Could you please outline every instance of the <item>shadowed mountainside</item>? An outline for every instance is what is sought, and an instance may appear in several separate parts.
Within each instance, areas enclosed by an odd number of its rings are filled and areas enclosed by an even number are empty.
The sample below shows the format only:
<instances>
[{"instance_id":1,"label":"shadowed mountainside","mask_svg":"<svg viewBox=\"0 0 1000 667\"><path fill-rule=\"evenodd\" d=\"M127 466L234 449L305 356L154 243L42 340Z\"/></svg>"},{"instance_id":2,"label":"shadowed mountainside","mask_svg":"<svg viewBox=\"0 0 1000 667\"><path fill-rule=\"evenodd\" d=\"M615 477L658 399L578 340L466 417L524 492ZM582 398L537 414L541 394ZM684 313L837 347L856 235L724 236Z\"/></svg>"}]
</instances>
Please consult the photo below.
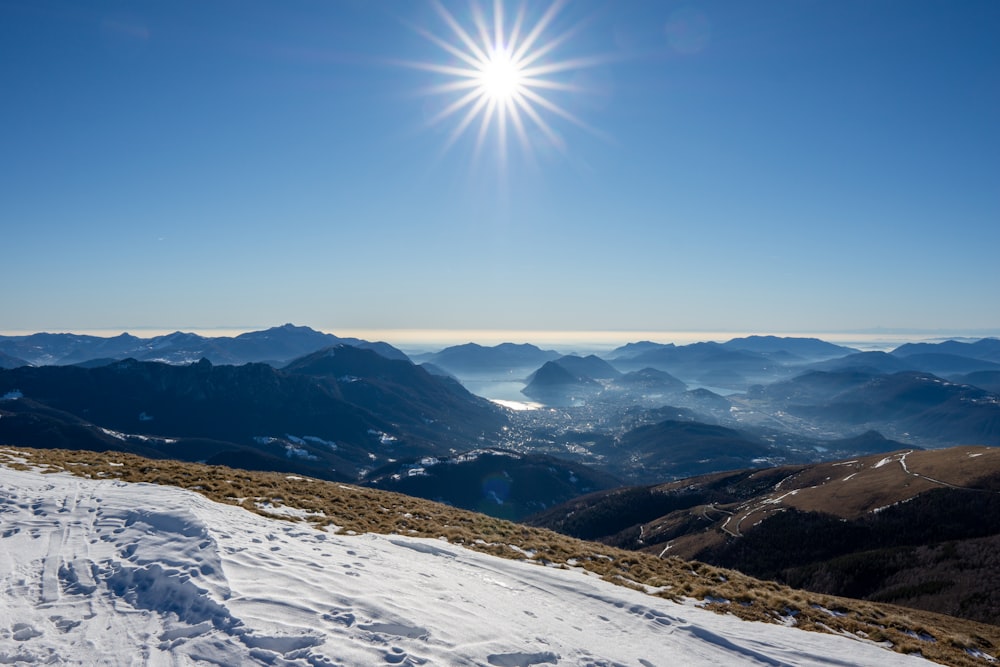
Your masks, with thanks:
<instances>
[{"instance_id":1,"label":"shadowed mountainside","mask_svg":"<svg viewBox=\"0 0 1000 667\"><path fill-rule=\"evenodd\" d=\"M0 402L0 437L7 443L37 446L110 447L143 454L199 460L247 461L243 466L306 470L319 477L352 478L390 458L443 454L491 443L506 420L503 412L487 401L471 395L453 381L433 376L405 361L385 359L371 351L345 346L331 350L332 355L351 362L351 376L326 376L319 365L331 355L307 358L283 372L268 365L216 366L206 360L185 366L127 360L95 368L71 366L24 367L0 371L0 396L19 395ZM179 446L179 442L218 443L199 452L196 446Z\"/></svg>"},{"instance_id":2,"label":"shadowed mountainside","mask_svg":"<svg viewBox=\"0 0 1000 667\"><path fill-rule=\"evenodd\" d=\"M907 434L911 441L938 446L959 443L999 445L1000 441L1000 395L966 384L951 382L928 373L907 371L887 375L859 370L833 372L811 371L791 379L756 388L747 393L750 399L761 402L767 409L784 411L817 423L839 427L875 429L893 434Z\"/></svg>"},{"instance_id":3,"label":"shadowed mountainside","mask_svg":"<svg viewBox=\"0 0 1000 667\"><path fill-rule=\"evenodd\" d=\"M347 345L338 345L297 359L283 368L283 372L311 378L352 405L360 406L405 433L448 448L468 449L479 445L481 436L491 443L495 434L506 422L501 410L487 400L471 394L459 383L450 377L434 375L406 360L389 359L370 350Z\"/></svg>"},{"instance_id":4,"label":"shadowed mountainside","mask_svg":"<svg viewBox=\"0 0 1000 667\"><path fill-rule=\"evenodd\" d=\"M438 458L433 457L392 463L370 473L366 479L366 485L428 499L506 519L517 520L589 492L620 486L619 480L593 467L539 454L525 454L504 450L474 450L457 455Z\"/></svg>"},{"instance_id":5,"label":"shadowed mountainside","mask_svg":"<svg viewBox=\"0 0 1000 667\"><path fill-rule=\"evenodd\" d=\"M661 422L632 429L619 438L600 443L592 450L606 463L610 470L624 476L632 469L640 468L647 477L672 478L714 471L740 468L762 463L776 452L769 444L730 428L698 422L669 419Z\"/></svg>"}]
</instances>

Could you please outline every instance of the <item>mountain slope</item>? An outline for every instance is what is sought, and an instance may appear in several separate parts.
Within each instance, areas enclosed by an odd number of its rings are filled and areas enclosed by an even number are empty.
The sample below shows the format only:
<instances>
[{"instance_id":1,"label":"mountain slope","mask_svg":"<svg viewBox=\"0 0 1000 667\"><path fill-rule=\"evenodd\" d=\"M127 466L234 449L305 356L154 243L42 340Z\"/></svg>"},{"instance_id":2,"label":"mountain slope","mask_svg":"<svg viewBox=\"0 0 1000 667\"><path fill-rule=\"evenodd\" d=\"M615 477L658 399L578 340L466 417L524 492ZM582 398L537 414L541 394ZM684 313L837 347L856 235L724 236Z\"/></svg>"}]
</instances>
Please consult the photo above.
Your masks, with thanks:
<instances>
[{"instance_id":1,"label":"mountain slope","mask_svg":"<svg viewBox=\"0 0 1000 667\"><path fill-rule=\"evenodd\" d=\"M687 476L719 470L729 470L758 464L775 452L767 443L758 441L736 430L704 423L671 419L633 429L614 441L595 448L594 453L604 456L611 470L623 476L628 475L628 470L638 468L647 477L663 479ZM627 461L627 470L619 467Z\"/></svg>"},{"instance_id":2,"label":"mountain slope","mask_svg":"<svg viewBox=\"0 0 1000 667\"><path fill-rule=\"evenodd\" d=\"M636 370L647 367L665 371L688 383L697 383L743 390L752 383L769 382L787 376L790 372L784 364L760 352L731 348L712 341L680 346L647 347L632 356L615 358L615 365L622 370Z\"/></svg>"},{"instance_id":3,"label":"mountain slope","mask_svg":"<svg viewBox=\"0 0 1000 667\"><path fill-rule=\"evenodd\" d=\"M125 432L142 432L163 437L194 436L247 439L274 434L306 432L328 438L357 439L366 434L368 429L383 427L385 423L373 419L305 377L283 374L264 364L250 364L242 366L216 366L206 361L186 366L127 360L92 369L70 366L54 366L14 369L0 373L0 387L18 388L27 398L88 419L102 426ZM330 429L335 423L339 436Z\"/></svg>"},{"instance_id":4,"label":"mountain slope","mask_svg":"<svg viewBox=\"0 0 1000 667\"><path fill-rule=\"evenodd\" d=\"M530 523L621 546L700 560L821 592L882 600L994 623L1000 621L1000 584L994 547L1000 540L1000 450L986 447L957 447L944 450L904 451L828 463L719 473L653 486L614 490L580 498L530 519ZM920 587L921 582L936 582L933 587Z\"/></svg>"},{"instance_id":5,"label":"mountain slope","mask_svg":"<svg viewBox=\"0 0 1000 667\"><path fill-rule=\"evenodd\" d=\"M0 351L0 368L14 368L26 365L28 365L28 362L24 360Z\"/></svg>"},{"instance_id":6,"label":"mountain slope","mask_svg":"<svg viewBox=\"0 0 1000 667\"><path fill-rule=\"evenodd\" d=\"M306 358L286 373L263 363L220 367L205 361L186 366L127 360L96 368L69 366L25 367L0 371L0 396L18 390L23 398L0 402L0 414L21 414L21 422L0 421L0 430L13 444L69 446L65 437L54 439L50 434L55 413L44 415L45 422L27 416L40 404L90 425L90 431L111 430L119 442L114 448L145 454L160 456L233 463L246 467L270 467L276 470L293 470L331 479L356 479L364 470L392 458L447 454L453 449L466 450L490 441L505 420L500 408L469 394L451 380L433 377L406 361L389 360L369 350L340 347L339 359L354 359L352 380L327 376ZM231 444L203 448L177 446L176 438Z\"/></svg>"},{"instance_id":7,"label":"mountain slope","mask_svg":"<svg viewBox=\"0 0 1000 667\"><path fill-rule=\"evenodd\" d=\"M419 360L431 363L459 376L490 376L501 377L527 369L533 369L546 362L558 358L559 353L549 350L543 350L531 344L502 343L491 347L481 346L474 342L445 348L436 353L422 356Z\"/></svg>"},{"instance_id":8,"label":"mountain slope","mask_svg":"<svg viewBox=\"0 0 1000 667\"><path fill-rule=\"evenodd\" d=\"M809 365L811 369L819 371L836 372L853 371L877 374L895 373L914 369L905 360L885 352L877 351L870 351L866 352L859 352Z\"/></svg>"},{"instance_id":9,"label":"mountain slope","mask_svg":"<svg viewBox=\"0 0 1000 667\"><path fill-rule=\"evenodd\" d=\"M735 350L742 350L772 355L779 354L786 354L805 360L817 360L843 356L857 352L855 349L830 343L816 338L786 337L753 335L748 337L735 338L723 343L723 347Z\"/></svg>"},{"instance_id":10,"label":"mountain slope","mask_svg":"<svg viewBox=\"0 0 1000 667\"><path fill-rule=\"evenodd\" d=\"M668 373L651 368L646 368L626 373L615 380L616 385L625 389L666 392L670 393L683 391L687 388L686 384Z\"/></svg>"},{"instance_id":11,"label":"mountain slope","mask_svg":"<svg viewBox=\"0 0 1000 667\"><path fill-rule=\"evenodd\" d=\"M952 381L976 386L996 394L1000 394L1000 371L979 371L972 373L950 377Z\"/></svg>"},{"instance_id":12,"label":"mountain slope","mask_svg":"<svg viewBox=\"0 0 1000 667\"><path fill-rule=\"evenodd\" d=\"M782 410L818 423L841 427L875 429L923 444L945 446L959 443L1000 445L1000 395L972 386L948 381L928 373L910 371L887 374L853 370L834 372L811 371L790 380L754 388L749 397L767 402L766 408ZM900 363L895 357L885 357Z\"/></svg>"},{"instance_id":13,"label":"mountain slope","mask_svg":"<svg viewBox=\"0 0 1000 667\"><path fill-rule=\"evenodd\" d=\"M583 357L576 355L565 355L553 361L577 377L584 377L599 380L608 380L620 377L621 373L606 361L594 355Z\"/></svg>"},{"instance_id":14,"label":"mountain slope","mask_svg":"<svg viewBox=\"0 0 1000 667\"><path fill-rule=\"evenodd\" d=\"M494 404L469 392L455 380L433 374L407 360L389 359L371 350L345 345L339 345L315 352L292 362L282 369L286 373L315 379L348 402L378 416L399 430L437 444L441 454L447 448L470 449L478 445L483 436L488 442L506 421L501 410Z\"/></svg>"},{"instance_id":15,"label":"mountain slope","mask_svg":"<svg viewBox=\"0 0 1000 667\"><path fill-rule=\"evenodd\" d=\"M676 347L673 343L665 344L657 343L650 341L640 341L638 342L632 342L616 348L606 355L607 359L618 360L628 359L649 351L664 348L672 348Z\"/></svg>"},{"instance_id":16,"label":"mountain slope","mask_svg":"<svg viewBox=\"0 0 1000 667\"><path fill-rule=\"evenodd\" d=\"M945 354L1000 363L1000 339L994 338L986 338L973 342L964 342L951 340L938 343L908 343L900 346L891 352L894 356L906 357L911 355L928 353L933 354Z\"/></svg>"},{"instance_id":17,"label":"mountain slope","mask_svg":"<svg viewBox=\"0 0 1000 667\"><path fill-rule=\"evenodd\" d=\"M442 458L432 457L391 463L366 475L365 485L428 499L506 519L517 520L586 493L621 485L618 480L590 466L542 455L492 450L476 450Z\"/></svg>"},{"instance_id":18,"label":"mountain slope","mask_svg":"<svg viewBox=\"0 0 1000 667\"><path fill-rule=\"evenodd\" d=\"M738 574L678 561L655 561L586 543L546 546L529 538L543 533L389 494L300 478L193 466L156 468L137 459L58 459L60 452L6 451L0 473L5 513L0 581L17 575L19 584L0 588L0 650L15 661L130 664L138 653L151 663L189 664L209 658L216 664L279 664L283 665L446 664L532 665L675 664L916 665L922 659L885 650L919 651L949 665L975 665L998 644L998 629L919 613L903 618L889 609L821 596L804 597L769 584L749 588L742 604L715 601L709 606L745 615L770 595L786 595L798 616L779 615L783 622L849 636L803 631L776 623L750 623L585 576L580 567L602 569L647 581L646 562L691 582L714 582L714 594L753 583ZM286 517L294 521L275 521L174 488L11 470L20 461L68 467L80 474L172 479L271 517ZM315 529L295 519L361 528L353 515L366 513L401 533L409 525L414 536L358 534ZM454 529L477 522L482 538L468 543L479 551L495 551L521 560L498 559L442 540L417 539L417 535L447 534L462 540ZM564 569L539 566L545 562L567 563L563 547L573 548L580 564ZM452 528L427 523L444 511Z\"/></svg>"},{"instance_id":19,"label":"mountain slope","mask_svg":"<svg viewBox=\"0 0 1000 667\"><path fill-rule=\"evenodd\" d=\"M525 395L550 404L572 403L578 397L595 395L601 391L602 385L590 377L581 377L556 361L548 361L530 376L527 385L521 390Z\"/></svg>"}]
</instances>

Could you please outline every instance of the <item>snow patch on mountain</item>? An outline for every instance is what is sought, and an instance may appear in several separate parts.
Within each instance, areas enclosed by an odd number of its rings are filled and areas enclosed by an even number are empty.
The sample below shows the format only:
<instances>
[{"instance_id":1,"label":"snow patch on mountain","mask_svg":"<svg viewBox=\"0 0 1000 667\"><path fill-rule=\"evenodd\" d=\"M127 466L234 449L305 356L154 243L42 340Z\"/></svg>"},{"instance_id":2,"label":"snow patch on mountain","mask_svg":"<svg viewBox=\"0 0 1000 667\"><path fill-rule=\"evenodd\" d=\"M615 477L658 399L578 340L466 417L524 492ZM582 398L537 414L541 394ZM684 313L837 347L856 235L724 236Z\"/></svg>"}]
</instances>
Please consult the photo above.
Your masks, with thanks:
<instances>
[{"instance_id":1,"label":"snow patch on mountain","mask_svg":"<svg viewBox=\"0 0 1000 667\"><path fill-rule=\"evenodd\" d=\"M0 661L30 664L107 665L251 664L318 667L340 665L645 665L913 665L930 663L854 639L741 620L618 587L575 570L561 570L472 552L443 541L379 535L336 535L297 523L264 517L175 488L0 468Z\"/></svg>"}]
</instances>

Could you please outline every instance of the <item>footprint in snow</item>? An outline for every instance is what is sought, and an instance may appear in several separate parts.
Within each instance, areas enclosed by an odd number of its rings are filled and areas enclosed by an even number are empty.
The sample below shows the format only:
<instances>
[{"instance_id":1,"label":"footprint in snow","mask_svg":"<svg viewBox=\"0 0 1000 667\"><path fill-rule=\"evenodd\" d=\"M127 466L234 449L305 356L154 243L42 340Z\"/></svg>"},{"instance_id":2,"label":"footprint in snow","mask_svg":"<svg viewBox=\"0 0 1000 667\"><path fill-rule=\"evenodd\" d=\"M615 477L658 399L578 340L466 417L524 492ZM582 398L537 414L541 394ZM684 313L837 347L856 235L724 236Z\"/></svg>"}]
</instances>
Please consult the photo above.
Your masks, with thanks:
<instances>
[{"instance_id":1,"label":"footprint in snow","mask_svg":"<svg viewBox=\"0 0 1000 667\"><path fill-rule=\"evenodd\" d=\"M356 616L347 609L340 609L334 608L328 613L323 615L322 619L349 627L351 627L355 622Z\"/></svg>"},{"instance_id":2,"label":"footprint in snow","mask_svg":"<svg viewBox=\"0 0 1000 667\"><path fill-rule=\"evenodd\" d=\"M60 632L65 633L81 625L82 621L69 619L57 615L50 617L49 620L53 622L56 627Z\"/></svg>"},{"instance_id":3,"label":"footprint in snow","mask_svg":"<svg viewBox=\"0 0 1000 667\"><path fill-rule=\"evenodd\" d=\"M26 623L16 623L11 627L12 637L15 641L23 642L40 636L43 634L41 631Z\"/></svg>"},{"instance_id":4,"label":"footprint in snow","mask_svg":"<svg viewBox=\"0 0 1000 667\"><path fill-rule=\"evenodd\" d=\"M492 654L487 657L488 664L498 667L529 667L540 664L558 664L560 658L557 654L550 652L541 652L537 653L520 653Z\"/></svg>"},{"instance_id":5,"label":"footprint in snow","mask_svg":"<svg viewBox=\"0 0 1000 667\"><path fill-rule=\"evenodd\" d=\"M424 628L416 626L409 626L404 624L387 622L387 623L374 622L363 625L358 625L359 629L375 633L402 637L414 639L426 639L430 634L428 630Z\"/></svg>"},{"instance_id":6,"label":"footprint in snow","mask_svg":"<svg viewBox=\"0 0 1000 667\"><path fill-rule=\"evenodd\" d=\"M427 660L419 658L407 653L400 647L392 647L390 651L386 652L383 657L385 662L394 665L402 665L405 667L413 667L425 664Z\"/></svg>"}]
</instances>

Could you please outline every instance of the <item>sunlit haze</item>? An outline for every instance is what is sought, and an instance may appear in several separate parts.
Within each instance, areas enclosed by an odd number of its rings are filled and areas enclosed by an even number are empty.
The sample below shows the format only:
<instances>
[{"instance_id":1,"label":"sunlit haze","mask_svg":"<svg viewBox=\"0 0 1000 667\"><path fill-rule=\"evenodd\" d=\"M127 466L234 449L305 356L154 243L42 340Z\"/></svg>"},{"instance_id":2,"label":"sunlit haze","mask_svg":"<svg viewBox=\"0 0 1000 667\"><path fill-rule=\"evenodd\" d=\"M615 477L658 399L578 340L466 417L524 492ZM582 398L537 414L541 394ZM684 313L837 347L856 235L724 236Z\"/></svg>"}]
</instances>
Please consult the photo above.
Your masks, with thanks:
<instances>
[{"instance_id":1,"label":"sunlit haze","mask_svg":"<svg viewBox=\"0 0 1000 667\"><path fill-rule=\"evenodd\" d=\"M4 258L1 331L197 331L212 335L292 323L345 335L363 331L411 349L475 340L488 344L514 339L551 347L604 346L642 338L679 343L677 331L717 341L748 333L834 334L851 343L873 336L999 335L1000 231L1000 4L989 0L706 3L566 1L251 3L128 3L14 0L0 4L0 60L5 104L0 105L0 220Z\"/></svg>"}]
</instances>

